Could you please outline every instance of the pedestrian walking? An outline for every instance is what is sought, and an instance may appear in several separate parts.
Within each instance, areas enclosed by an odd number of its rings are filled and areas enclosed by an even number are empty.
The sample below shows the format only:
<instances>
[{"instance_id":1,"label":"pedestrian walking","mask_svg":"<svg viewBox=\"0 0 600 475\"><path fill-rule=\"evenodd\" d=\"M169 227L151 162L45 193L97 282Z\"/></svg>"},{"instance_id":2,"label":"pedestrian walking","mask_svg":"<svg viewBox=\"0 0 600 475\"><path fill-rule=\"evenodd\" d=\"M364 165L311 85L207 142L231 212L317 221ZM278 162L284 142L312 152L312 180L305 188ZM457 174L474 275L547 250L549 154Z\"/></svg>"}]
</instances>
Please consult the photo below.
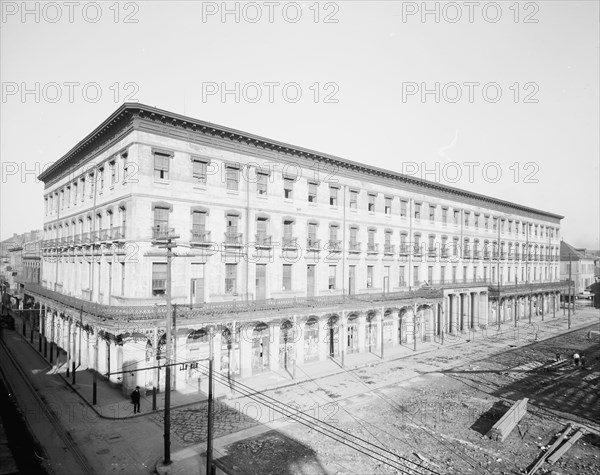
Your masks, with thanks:
<instances>
[{"instance_id":1,"label":"pedestrian walking","mask_svg":"<svg viewBox=\"0 0 600 475\"><path fill-rule=\"evenodd\" d=\"M576 352L573 356L573 359L576 366L579 366L580 360L580 355L577 353Z\"/></svg>"},{"instance_id":2,"label":"pedestrian walking","mask_svg":"<svg viewBox=\"0 0 600 475\"><path fill-rule=\"evenodd\" d=\"M582 353L580 357L581 367L584 368L585 368L586 359L584 354Z\"/></svg>"},{"instance_id":3,"label":"pedestrian walking","mask_svg":"<svg viewBox=\"0 0 600 475\"><path fill-rule=\"evenodd\" d=\"M139 386L136 386L136 388L131 394L131 400L134 407L134 414L142 412L140 410L140 395Z\"/></svg>"}]
</instances>

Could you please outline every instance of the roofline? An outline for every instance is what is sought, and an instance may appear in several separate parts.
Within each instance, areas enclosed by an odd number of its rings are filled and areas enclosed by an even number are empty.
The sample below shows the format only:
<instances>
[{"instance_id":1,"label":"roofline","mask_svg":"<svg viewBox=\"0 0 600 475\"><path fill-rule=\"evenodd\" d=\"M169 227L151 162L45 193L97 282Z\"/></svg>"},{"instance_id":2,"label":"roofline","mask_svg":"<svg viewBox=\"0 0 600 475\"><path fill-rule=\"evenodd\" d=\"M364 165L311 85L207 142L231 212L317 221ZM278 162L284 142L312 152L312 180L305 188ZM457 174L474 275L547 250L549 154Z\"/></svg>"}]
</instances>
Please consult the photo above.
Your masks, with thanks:
<instances>
[{"instance_id":1,"label":"roofline","mask_svg":"<svg viewBox=\"0 0 600 475\"><path fill-rule=\"evenodd\" d=\"M388 175L406 182L422 186L435 188L439 190L501 205L561 220L564 216L493 197L477 193L406 175L390 170L372 166L346 159L333 155L278 141L228 127L196 119L140 103L129 103L125 102L89 134L51 166L39 175L38 179L44 182L73 157L80 150L98 138L106 128L126 113L134 112L138 113L142 112L159 115L172 121L180 121L186 124L206 129L212 129L223 134L235 135L244 140L262 142L277 148L284 148L300 154L311 156L329 161L335 161L342 165L361 168Z\"/></svg>"}]
</instances>

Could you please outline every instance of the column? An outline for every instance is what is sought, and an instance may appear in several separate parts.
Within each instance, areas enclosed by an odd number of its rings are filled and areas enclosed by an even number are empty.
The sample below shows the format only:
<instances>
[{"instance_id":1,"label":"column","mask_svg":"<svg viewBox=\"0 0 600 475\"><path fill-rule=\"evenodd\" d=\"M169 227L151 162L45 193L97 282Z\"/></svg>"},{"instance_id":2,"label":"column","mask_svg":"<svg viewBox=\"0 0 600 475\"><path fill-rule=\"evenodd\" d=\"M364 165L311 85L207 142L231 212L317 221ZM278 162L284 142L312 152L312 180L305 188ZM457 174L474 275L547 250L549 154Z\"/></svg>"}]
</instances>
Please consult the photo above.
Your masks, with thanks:
<instances>
[{"instance_id":1,"label":"column","mask_svg":"<svg viewBox=\"0 0 600 475\"><path fill-rule=\"evenodd\" d=\"M384 351L384 316L385 308L382 307L377 318L378 325L377 332L378 350L380 356L383 357Z\"/></svg>"},{"instance_id":2,"label":"column","mask_svg":"<svg viewBox=\"0 0 600 475\"><path fill-rule=\"evenodd\" d=\"M280 338L280 333L281 331L279 323L269 323L270 340L269 367L271 371L277 371L279 368L279 360Z\"/></svg>"},{"instance_id":3,"label":"column","mask_svg":"<svg viewBox=\"0 0 600 475\"><path fill-rule=\"evenodd\" d=\"M240 373L242 378L248 377L252 375L252 342L250 338L247 334L244 327L242 327L239 344L240 348Z\"/></svg>"},{"instance_id":4,"label":"column","mask_svg":"<svg viewBox=\"0 0 600 475\"><path fill-rule=\"evenodd\" d=\"M328 358L330 349L327 343L328 339L329 328L327 324L327 319L323 320L319 319L318 326L319 324L318 333L318 343L317 341L319 360L323 361Z\"/></svg>"},{"instance_id":5,"label":"column","mask_svg":"<svg viewBox=\"0 0 600 475\"><path fill-rule=\"evenodd\" d=\"M343 364L345 360L346 344L346 338L347 340L346 331L346 312L340 312L339 328L338 339L339 348L339 352L342 363Z\"/></svg>"},{"instance_id":6,"label":"column","mask_svg":"<svg viewBox=\"0 0 600 475\"><path fill-rule=\"evenodd\" d=\"M365 348L366 328L366 317L364 313L360 313L362 314L358 318L358 352L361 353L367 350Z\"/></svg>"},{"instance_id":7,"label":"column","mask_svg":"<svg viewBox=\"0 0 600 475\"><path fill-rule=\"evenodd\" d=\"M489 296L487 292L480 292L480 302L479 311L480 309L479 319L480 323L487 325L489 321L489 312L488 314L489 308L488 302L489 300Z\"/></svg>"},{"instance_id":8,"label":"column","mask_svg":"<svg viewBox=\"0 0 600 475\"><path fill-rule=\"evenodd\" d=\"M293 321L296 326L296 328L301 329L297 338L297 342L295 344L296 354L296 358L295 360L297 365L301 365L304 364L304 330L301 319L296 316L295 315Z\"/></svg>"},{"instance_id":9,"label":"column","mask_svg":"<svg viewBox=\"0 0 600 475\"><path fill-rule=\"evenodd\" d=\"M392 322L393 320L392 329L392 345L393 347L397 347L399 343L398 339L399 331L399 310L394 309L392 312Z\"/></svg>"}]
</instances>

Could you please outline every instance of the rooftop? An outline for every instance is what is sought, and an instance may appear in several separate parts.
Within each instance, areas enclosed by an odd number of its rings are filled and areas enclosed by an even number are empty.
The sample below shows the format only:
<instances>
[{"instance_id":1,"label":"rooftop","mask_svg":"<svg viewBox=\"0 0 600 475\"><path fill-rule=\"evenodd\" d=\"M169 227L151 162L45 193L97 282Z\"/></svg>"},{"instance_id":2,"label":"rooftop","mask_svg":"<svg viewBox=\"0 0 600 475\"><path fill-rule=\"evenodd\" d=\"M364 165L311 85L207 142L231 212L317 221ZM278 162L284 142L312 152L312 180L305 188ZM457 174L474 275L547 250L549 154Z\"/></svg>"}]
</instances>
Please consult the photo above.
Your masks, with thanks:
<instances>
[{"instance_id":1,"label":"rooftop","mask_svg":"<svg viewBox=\"0 0 600 475\"><path fill-rule=\"evenodd\" d=\"M128 131L141 128L139 121L134 121L135 118L151 121L158 121L175 129L179 128L188 132L213 137L219 137L223 140L238 144L242 143L262 149L267 149L285 155L294 160L300 159L323 162L345 169L358 171L415 186L433 189L467 198L473 199L560 220L564 216L525 206L515 203L449 186L384 169L345 159L332 155L281 142L235 129L181 115L139 103L124 103L93 131L45 171L40 174L38 178L47 184L59 175L71 165L84 158L90 158L102 152L101 144L118 134L119 130L127 129Z\"/></svg>"}]
</instances>

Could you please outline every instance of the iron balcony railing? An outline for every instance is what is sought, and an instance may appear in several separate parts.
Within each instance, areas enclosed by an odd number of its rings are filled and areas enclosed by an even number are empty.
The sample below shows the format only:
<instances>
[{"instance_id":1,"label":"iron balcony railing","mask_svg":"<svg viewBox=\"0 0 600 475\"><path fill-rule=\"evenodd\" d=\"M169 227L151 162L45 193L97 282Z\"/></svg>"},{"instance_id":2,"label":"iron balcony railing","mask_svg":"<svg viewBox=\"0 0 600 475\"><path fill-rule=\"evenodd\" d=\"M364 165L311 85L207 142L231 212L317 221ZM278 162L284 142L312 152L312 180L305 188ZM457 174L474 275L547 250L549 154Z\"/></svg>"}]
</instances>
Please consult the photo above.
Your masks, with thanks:
<instances>
[{"instance_id":1,"label":"iron balcony railing","mask_svg":"<svg viewBox=\"0 0 600 475\"><path fill-rule=\"evenodd\" d=\"M320 239L310 238L311 237L307 238L307 250L319 250L320 246Z\"/></svg>"},{"instance_id":2,"label":"iron balcony railing","mask_svg":"<svg viewBox=\"0 0 600 475\"><path fill-rule=\"evenodd\" d=\"M174 228L160 227L152 227L152 236L153 240L160 241L165 241L170 239L174 239L178 236L176 236Z\"/></svg>"},{"instance_id":3,"label":"iron balcony railing","mask_svg":"<svg viewBox=\"0 0 600 475\"><path fill-rule=\"evenodd\" d=\"M327 248L329 251L336 252L341 252L342 248L342 241L340 240L329 240L327 243Z\"/></svg>"},{"instance_id":4,"label":"iron balcony railing","mask_svg":"<svg viewBox=\"0 0 600 475\"><path fill-rule=\"evenodd\" d=\"M242 239L243 233L227 232L224 234L225 240L225 245L228 246L234 247L238 247L242 246Z\"/></svg>"},{"instance_id":5,"label":"iron balcony railing","mask_svg":"<svg viewBox=\"0 0 600 475\"><path fill-rule=\"evenodd\" d=\"M191 232L190 242L194 245L207 245L211 243L211 231L206 231L202 229L193 230Z\"/></svg>"},{"instance_id":6,"label":"iron balcony railing","mask_svg":"<svg viewBox=\"0 0 600 475\"><path fill-rule=\"evenodd\" d=\"M272 237L271 235L261 234L256 234L255 239L255 243L256 247L263 248L269 248L273 247L272 241Z\"/></svg>"},{"instance_id":7,"label":"iron balcony railing","mask_svg":"<svg viewBox=\"0 0 600 475\"><path fill-rule=\"evenodd\" d=\"M384 247L384 254L389 255L393 255L395 250L395 246L392 244L385 244Z\"/></svg>"},{"instance_id":8,"label":"iron balcony railing","mask_svg":"<svg viewBox=\"0 0 600 475\"><path fill-rule=\"evenodd\" d=\"M348 248L349 252L361 252L361 243L356 241L351 241L349 242L349 246Z\"/></svg>"},{"instance_id":9,"label":"iron balcony railing","mask_svg":"<svg viewBox=\"0 0 600 475\"><path fill-rule=\"evenodd\" d=\"M296 237L294 237L284 236L282 244L282 248L285 249L297 249L298 247L298 241Z\"/></svg>"},{"instance_id":10,"label":"iron balcony railing","mask_svg":"<svg viewBox=\"0 0 600 475\"><path fill-rule=\"evenodd\" d=\"M378 243L374 243L370 242L372 243L367 243L367 253L371 253L372 254L377 253L379 252L379 248Z\"/></svg>"}]
</instances>

